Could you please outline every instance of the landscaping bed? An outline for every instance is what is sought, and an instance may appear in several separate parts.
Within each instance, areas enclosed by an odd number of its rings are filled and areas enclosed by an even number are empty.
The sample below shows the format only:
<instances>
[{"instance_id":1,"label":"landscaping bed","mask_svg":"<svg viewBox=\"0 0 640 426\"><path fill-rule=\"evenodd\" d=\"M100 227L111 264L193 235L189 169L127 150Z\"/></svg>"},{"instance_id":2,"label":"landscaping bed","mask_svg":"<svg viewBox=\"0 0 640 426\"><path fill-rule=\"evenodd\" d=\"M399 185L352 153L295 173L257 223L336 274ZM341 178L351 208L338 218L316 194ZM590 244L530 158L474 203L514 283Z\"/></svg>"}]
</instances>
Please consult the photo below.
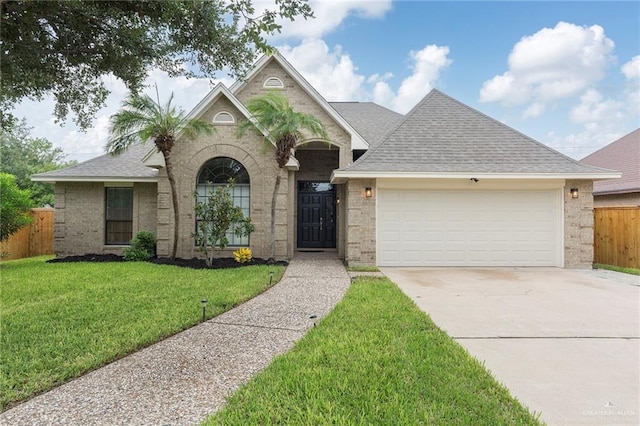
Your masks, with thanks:
<instances>
[{"instance_id":1,"label":"landscaping bed","mask_svg":"<svg viewBox=\"0 0 640 426\"><path fill-rule=\"evenodd\" d=\"M211 266L207 266L204 259L193 258L189 259L160 257L155 257L147 261L155 264L166 265L170 265L195 269L223 269L243 267L257 265L272 265L287 266L289 262L281 261L275 261L271 259L252 258L250 262L240 263L233 258L215 258ZM82 255L62 257L49 260L48 263L71 262L125 262L124 257L113 254L88 254Z\"/></svg>"}]
</instances>

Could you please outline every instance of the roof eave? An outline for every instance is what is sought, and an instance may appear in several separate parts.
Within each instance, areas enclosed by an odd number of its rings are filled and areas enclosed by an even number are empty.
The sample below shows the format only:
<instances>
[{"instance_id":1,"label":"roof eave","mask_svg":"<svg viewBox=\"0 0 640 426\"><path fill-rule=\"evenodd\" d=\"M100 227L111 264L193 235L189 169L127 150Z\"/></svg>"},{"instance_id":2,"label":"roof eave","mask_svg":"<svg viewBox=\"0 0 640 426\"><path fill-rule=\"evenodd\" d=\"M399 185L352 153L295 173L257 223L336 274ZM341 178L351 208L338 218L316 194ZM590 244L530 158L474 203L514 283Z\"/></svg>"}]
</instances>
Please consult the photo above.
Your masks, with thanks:
<instances>
[{"instance_id":1,"label":"roof eave","mask_svg":"<svg viewBox=\"0 0 640 426\"><path fill-rule=\"evenodd\" d=\"M330 182L336 184L343 183L350 179L392 178L405 179L469 179L473 178L494 179L528 180L565 179L585 179L594 180L615 179L621 177L621 173L617 172L607 173L484 173L462 172L390 172L368 171L349 171L333 170L331 177Z\"/></svg>"},{"instance_id":2,"label":"roof eave","mask_svg":"<svg viewBox=\"0 0 640 426\"><path fill-rule=\"evenodd\" d=\"M36 176L31 176L31 181L46 183L69 182L138 182L142 183L146 182L151 183L157 183L158 179L156 176L152 177L141 177L131 176L127 177L93 176Z\"/></svg>"}]
</instances>

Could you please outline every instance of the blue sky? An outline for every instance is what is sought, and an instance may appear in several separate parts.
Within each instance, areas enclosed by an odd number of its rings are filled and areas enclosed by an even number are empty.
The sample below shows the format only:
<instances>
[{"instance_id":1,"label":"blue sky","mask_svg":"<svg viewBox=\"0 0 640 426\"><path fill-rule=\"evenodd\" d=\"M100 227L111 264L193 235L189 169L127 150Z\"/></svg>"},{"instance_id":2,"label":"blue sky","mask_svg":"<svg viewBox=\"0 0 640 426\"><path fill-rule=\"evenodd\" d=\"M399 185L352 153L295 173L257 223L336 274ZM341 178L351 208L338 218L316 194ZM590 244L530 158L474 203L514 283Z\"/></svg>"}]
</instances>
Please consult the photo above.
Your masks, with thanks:
<instances>
[{"instance_id":1,"label":"blue sky","mask_svg":"<svg viewBox=\"0 0 640 426\"><path fill-rule=\"evenodd\" d=\"M640 126L640 2L546 1L527 2L443 1L367 1L311 0L317 19L306 22L285 23L282 34L270 40L328 101L345 100L374 101L404 114L434 87L470 106L578 160ZM107 105L98 115L95 127L86 133L79 132L70 122L62 129L51 120L52 101L24 102L15 112L29 117L33 135L46 137L64 150L70 159L85 160L102 153L107 136L108 117L115 111L127 91L118 80L106 78L112 92ZM208 89L208 81L169 77L153 69L148 81L159 85L167 96L173 90L179 105L187 111L194 107ZM233 81L221 78L227 85ZM270 3L266 0L257 7Z\"/></svg>"}]
</instances>

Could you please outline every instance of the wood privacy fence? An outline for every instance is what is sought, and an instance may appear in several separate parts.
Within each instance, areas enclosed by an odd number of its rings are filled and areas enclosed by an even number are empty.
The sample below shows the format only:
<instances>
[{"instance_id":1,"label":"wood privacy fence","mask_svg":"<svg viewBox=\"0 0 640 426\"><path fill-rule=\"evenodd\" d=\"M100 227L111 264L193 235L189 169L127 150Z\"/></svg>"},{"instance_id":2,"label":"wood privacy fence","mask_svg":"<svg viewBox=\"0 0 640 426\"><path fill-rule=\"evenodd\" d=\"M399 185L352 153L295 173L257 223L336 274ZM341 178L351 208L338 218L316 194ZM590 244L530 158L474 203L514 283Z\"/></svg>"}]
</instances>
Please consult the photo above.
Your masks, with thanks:
<instances>
[{"instance_id":1,"label":"wood privacy fence","mask_svg":"<svg viewBox=\"0 0 640 426\"><path fill-rule=\"evenodd\" d=\"M31 223L9 237L9 239L0 244L0 253L9 253L3 260L16 259L54 253L53 246L54 208L35 208L30 210L30 214L33 219Z\"/></svg>"},{"instance_id":2,"label":"wood privacy fence","mask_svg":"<svg viewBox=\"0 0 640 426\"><path fill-rule=\"evenodd\" d=\"M640 207L607 207L594 209L594 262L622 267L640 268Z\"/></svg>"}]
</instances>

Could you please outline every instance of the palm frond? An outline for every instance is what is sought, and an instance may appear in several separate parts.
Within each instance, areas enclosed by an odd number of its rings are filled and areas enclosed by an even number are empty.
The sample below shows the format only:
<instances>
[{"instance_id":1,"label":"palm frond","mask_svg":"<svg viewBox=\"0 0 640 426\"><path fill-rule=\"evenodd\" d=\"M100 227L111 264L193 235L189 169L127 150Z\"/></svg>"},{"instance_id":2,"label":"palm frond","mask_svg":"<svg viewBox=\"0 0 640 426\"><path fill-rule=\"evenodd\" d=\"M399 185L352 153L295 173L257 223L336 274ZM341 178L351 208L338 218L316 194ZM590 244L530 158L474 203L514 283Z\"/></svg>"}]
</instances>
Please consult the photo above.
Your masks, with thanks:
<instances>
[{"instance_id":1,"label":"palm frond","mask_svg":"<svg viewBox=\"0 0 640 426\"><path fill-rule=\"evenodd\" d=\"M197 119L187 119L185 113L172 105L174 94L172 93L164 105L148 96L131 93L123 102L120 110L110 117L110 137L106 146L107 152L117 155L123 152L133 144L140 142L145 143L151 140L165 139L169 137L176 139L182 135L186 138L192 139L202 134L208 135L213 133L215 129L212 125Z\"/></svg>"}]
</instances>

